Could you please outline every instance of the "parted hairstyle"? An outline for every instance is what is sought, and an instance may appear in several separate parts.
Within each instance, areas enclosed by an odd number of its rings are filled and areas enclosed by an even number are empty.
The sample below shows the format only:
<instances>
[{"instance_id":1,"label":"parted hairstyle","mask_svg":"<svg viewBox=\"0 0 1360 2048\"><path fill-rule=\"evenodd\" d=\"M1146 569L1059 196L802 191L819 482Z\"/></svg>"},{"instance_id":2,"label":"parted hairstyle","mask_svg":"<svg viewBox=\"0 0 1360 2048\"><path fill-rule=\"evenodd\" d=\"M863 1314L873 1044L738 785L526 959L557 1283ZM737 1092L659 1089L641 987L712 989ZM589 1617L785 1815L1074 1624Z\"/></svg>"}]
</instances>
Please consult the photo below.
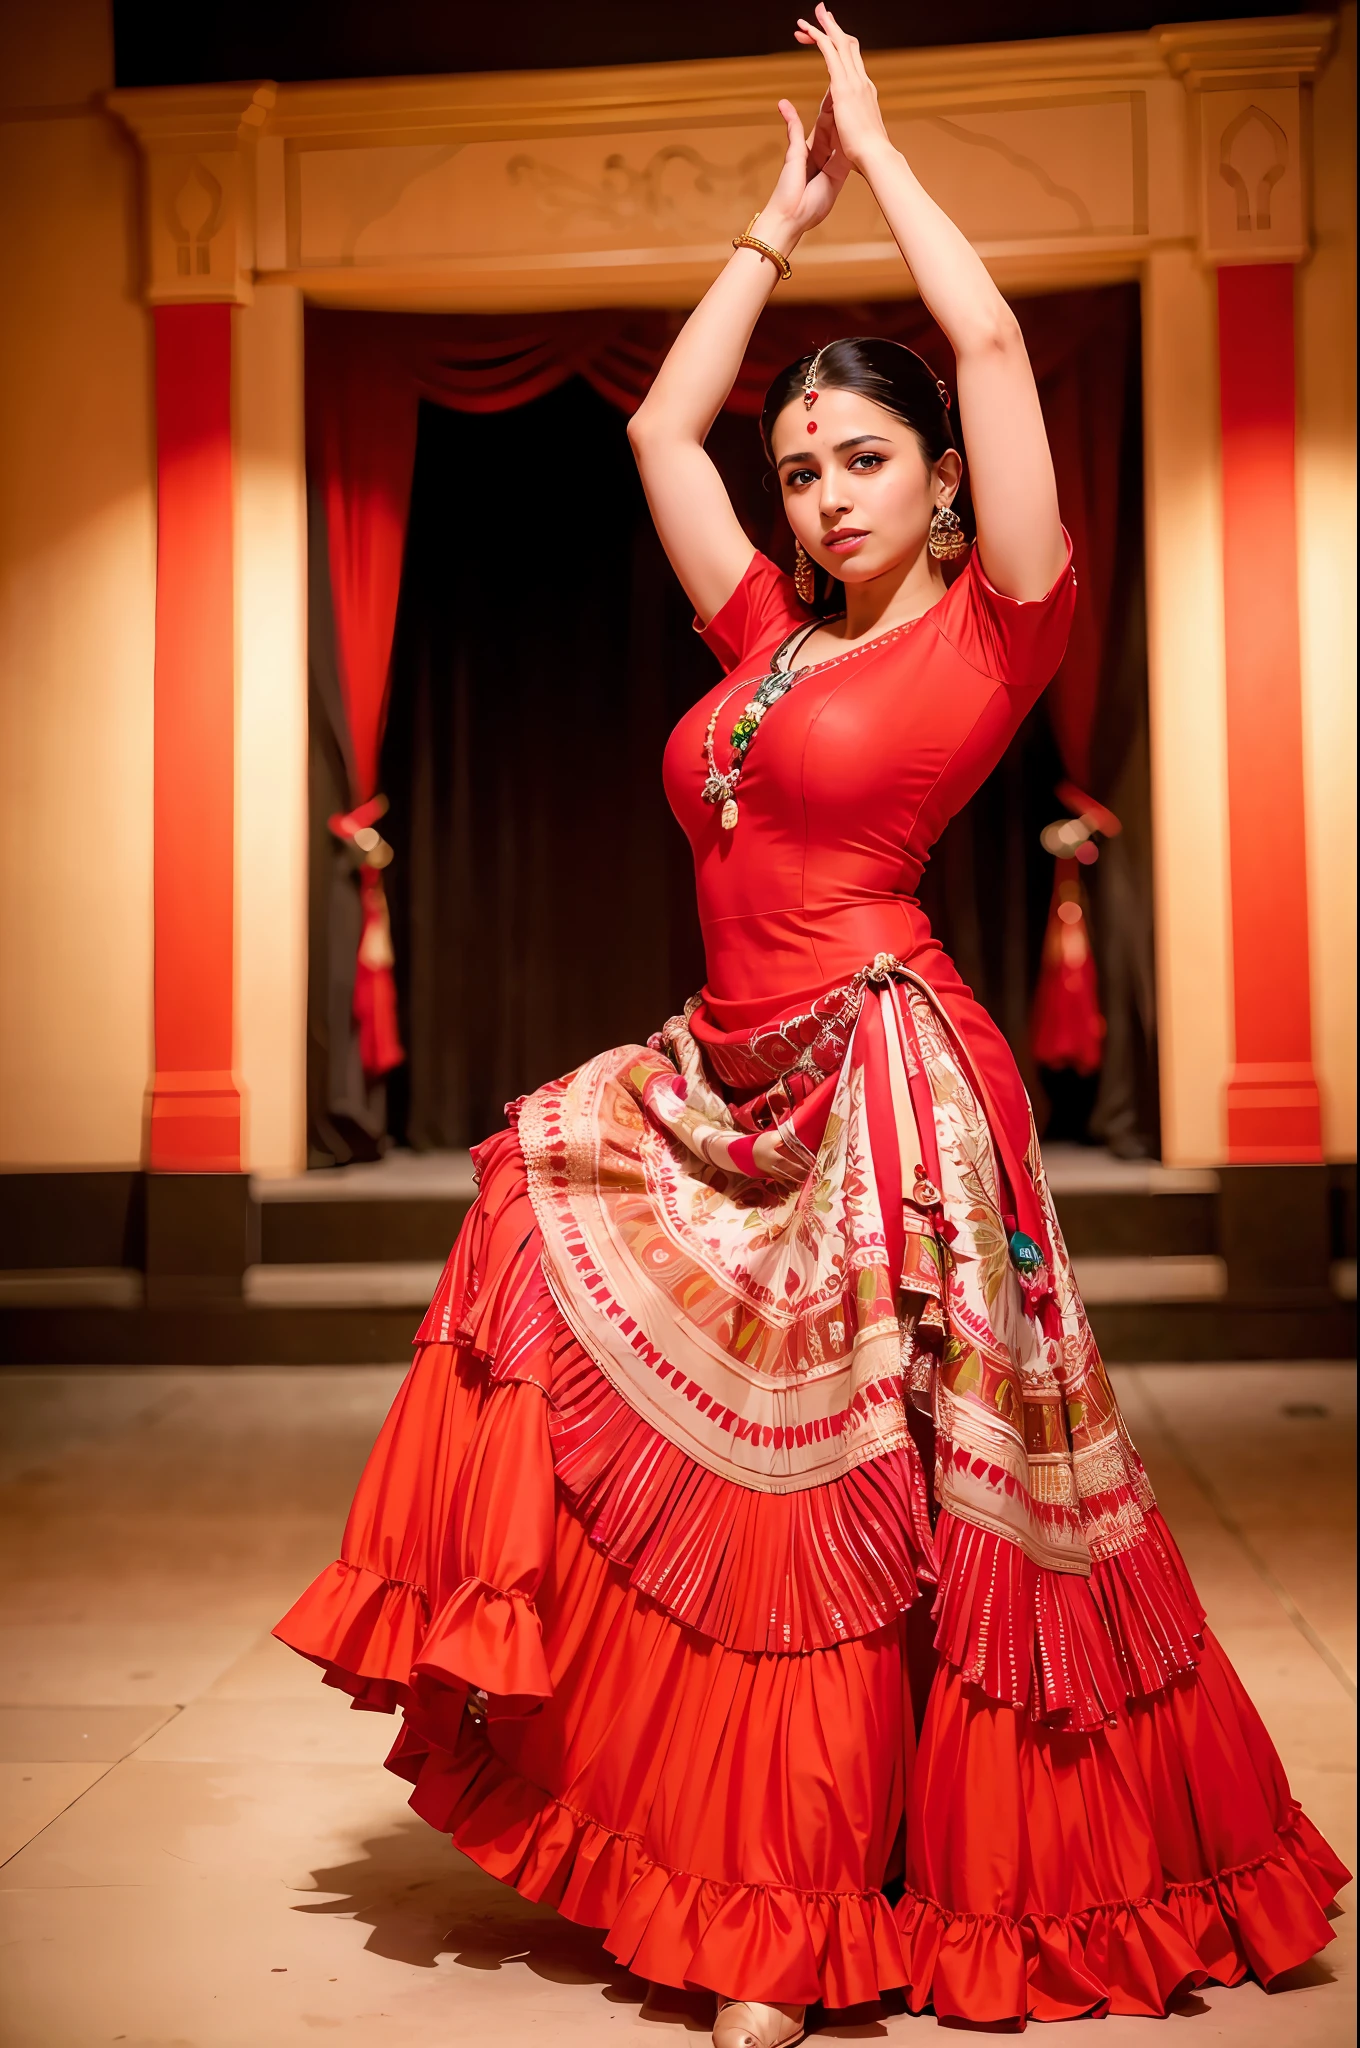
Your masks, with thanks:
<instances>
[{"instance_id":1,"label":"parted hairstyle","mask_svg":"<svg viewBox=\"0 0 1360 2048\"><path fill-rule=\"evenodd\" d=\"M932 465L950 449L958 450L947 392L928 364L913 351L889 339L870 337L845 337L825 345L818 357L808 353L785 367L770 384L762 408L759 425L766 454L773 466L771 439L775 422L786 406L802 398L809 369L817 360L817 389L843 389L864 396L906 424L916 436L925 460ZM816 564L814 610L823 614L840 608L840 584Z\"/></svg>"},{"instance_id":2,"label":"parted hairstyle","mask_svg":"<svg viewBox=\"0 0 1360 2048\"><path fill-rule=\"evenodd\" d=\"M766 453L772 459L771 438L775 421L786 406L802 397L808 369L817 361L817 388L857 392L904 422L916 434L928 463L934 464L948 449L957 449L949 403L944 387L926 362L912 350L888 339L869 337L851 337L834 340L821 350L819 362L811 352L785 367L769 385L759 421Z\"/></svg>"}]
</instances>

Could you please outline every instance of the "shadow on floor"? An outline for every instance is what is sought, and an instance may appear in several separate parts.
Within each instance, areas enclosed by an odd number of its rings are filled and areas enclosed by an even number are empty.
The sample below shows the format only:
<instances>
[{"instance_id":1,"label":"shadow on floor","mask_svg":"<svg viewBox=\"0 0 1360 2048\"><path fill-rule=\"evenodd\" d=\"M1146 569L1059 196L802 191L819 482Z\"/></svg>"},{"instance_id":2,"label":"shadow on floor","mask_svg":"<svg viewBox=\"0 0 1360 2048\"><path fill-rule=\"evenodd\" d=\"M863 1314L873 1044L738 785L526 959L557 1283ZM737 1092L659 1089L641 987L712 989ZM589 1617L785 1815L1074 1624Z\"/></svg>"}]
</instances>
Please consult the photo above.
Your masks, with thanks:
<instances>
[{"instance_id":1,"label":"shadow on floor","mask_svg":"<svg viewBox=\"0 0 1360 2048\"><path fill-rule=\"evenodd\" d=\"M532 1903L487 1875L420 1820L363 1840L361 1854L342 1864L315 1868L310 1874L319 1898L293 1907L298 1913L347 1917L370 1929L366 1951L418 1968L433 1969L442 1955L451 1955L458 1967L493 1973L517 1964L552 1985L598 1986L604 2003L637 2008L640 2020L707 2036L714 2020L711 1996L648 1984L615 1962L604 1950L599 1932L568 1922L550 1908ZM828 2040L869 2041L887 2038L882 2012L904 2010L901 1999L888 1999L883 2007L810 2014L811 2031Z\"/></svg>"},{"instance_id":2,"label":"shadow on floor","mask_svg":"<svg viewBox=\"0 0 1360 2048\"><path fill-rule=\"evenodd\" d=\"M328 1895L293 1908L303 1914L345 1916L372 1930L364 1946L369 1952L419 1968L434 1968L440 1955L451 1955L460 1967L489 1973L520 1963L544 1981L559 1985L598 1985L610 2002L641 2006L649 1988L605 1953L599 1933L561 1918L552 1908L535 1904L487 1875L423 1822L415 1819L362 1842L362 1855L342 1864L314 1869L311 1875L317 1893Z\"/></svg>"}]
</instances>

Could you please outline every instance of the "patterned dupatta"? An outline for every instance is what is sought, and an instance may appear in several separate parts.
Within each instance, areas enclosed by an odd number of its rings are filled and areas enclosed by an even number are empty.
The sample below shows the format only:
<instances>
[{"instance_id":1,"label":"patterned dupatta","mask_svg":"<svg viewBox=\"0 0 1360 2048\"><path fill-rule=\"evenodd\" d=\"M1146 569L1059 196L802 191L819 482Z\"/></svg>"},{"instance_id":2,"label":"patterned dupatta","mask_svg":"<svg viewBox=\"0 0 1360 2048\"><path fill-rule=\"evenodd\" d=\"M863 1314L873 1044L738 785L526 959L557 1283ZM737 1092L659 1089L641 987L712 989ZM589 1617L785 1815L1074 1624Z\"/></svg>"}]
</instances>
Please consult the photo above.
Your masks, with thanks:
<instances>
[{"instance_id":1,"label":"patterned dupatta","mask_svg":"<svg viewBox=\"0 0 1360 2048\"><path fill-rule=\"evenodd\" d=\"M564 1323L645 1434L695 1473L689 1493L710 1503L706 1535L674 1533L714 1570L740 1497L792 1514L838 1575L812 1639L835 1640L908 1605L919 1579L939 1579L937 1644L996 1698L1024 1699L1070 1726L1096 1724L1117 1696L1193 1664L1199 1623L1089 1330L1033 1141L1025 1161L1011 1159L966 1051L930 986L888 954L799 1013L744 1034L719 1034L695 1001L647 1046L611 1050L514 1106L548 1285ZM933 1423L934 1484L926 1487L910 1413ZM876 1471L903 1474L894 1507L864 1491ZM620 1486L645 1484L637 1446Z\"/></svg>"}]
</instances>

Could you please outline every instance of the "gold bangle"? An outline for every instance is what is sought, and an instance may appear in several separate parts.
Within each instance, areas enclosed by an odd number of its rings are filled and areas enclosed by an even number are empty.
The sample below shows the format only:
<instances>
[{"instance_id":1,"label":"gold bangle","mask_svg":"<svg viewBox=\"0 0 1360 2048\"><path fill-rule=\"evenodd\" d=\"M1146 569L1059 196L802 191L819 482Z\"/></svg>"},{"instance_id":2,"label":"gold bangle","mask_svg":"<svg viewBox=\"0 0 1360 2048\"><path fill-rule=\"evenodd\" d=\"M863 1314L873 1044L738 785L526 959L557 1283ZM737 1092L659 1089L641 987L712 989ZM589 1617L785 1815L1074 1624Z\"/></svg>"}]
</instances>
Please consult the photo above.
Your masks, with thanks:
<instances>
[{"instance_id":1,"label":"gold bangle","mask_svg":"<svg viewBox=\"0 0 1360 2048\"><path fill-rule=\"evenodd\" d=\"M759 217L759 211L751 220L746 231L732 240L733 250L747 246L774 263L779 272L781 281L789 281L792 276L792 266L787 256L768 243L753 236L750 231Z\"/></svg>"}]
</instances>

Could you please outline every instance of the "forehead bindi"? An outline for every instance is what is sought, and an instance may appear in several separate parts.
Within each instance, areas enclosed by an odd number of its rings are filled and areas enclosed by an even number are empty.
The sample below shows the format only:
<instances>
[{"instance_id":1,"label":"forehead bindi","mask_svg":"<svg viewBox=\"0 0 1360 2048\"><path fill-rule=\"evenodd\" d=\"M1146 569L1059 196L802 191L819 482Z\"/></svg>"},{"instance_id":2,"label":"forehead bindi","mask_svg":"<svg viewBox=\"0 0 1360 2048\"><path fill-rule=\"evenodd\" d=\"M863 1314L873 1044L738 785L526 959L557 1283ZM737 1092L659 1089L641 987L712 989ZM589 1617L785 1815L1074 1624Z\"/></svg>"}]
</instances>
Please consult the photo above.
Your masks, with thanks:
<instances>
[{"instance_id":1,"label":"forehead bindi","mask_svg":"<svg viewBox=\"0 0 1360 2048\"><path fill-rule=\"evenodd\" d=\"M801 394L780 412L772 437L775 463L799 449L809 450L810 439L833 448L843 441L860 436L874 436L880 444L900 445L910 432L901 421L863 395L832 388L818 390L814 409L805 408Z\"/></svg>"}]
</instances>

